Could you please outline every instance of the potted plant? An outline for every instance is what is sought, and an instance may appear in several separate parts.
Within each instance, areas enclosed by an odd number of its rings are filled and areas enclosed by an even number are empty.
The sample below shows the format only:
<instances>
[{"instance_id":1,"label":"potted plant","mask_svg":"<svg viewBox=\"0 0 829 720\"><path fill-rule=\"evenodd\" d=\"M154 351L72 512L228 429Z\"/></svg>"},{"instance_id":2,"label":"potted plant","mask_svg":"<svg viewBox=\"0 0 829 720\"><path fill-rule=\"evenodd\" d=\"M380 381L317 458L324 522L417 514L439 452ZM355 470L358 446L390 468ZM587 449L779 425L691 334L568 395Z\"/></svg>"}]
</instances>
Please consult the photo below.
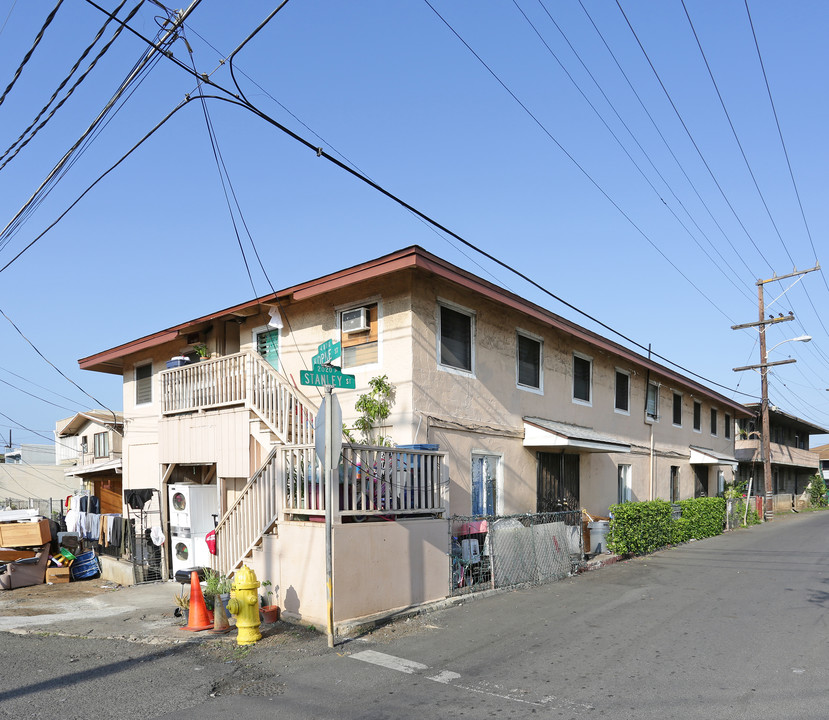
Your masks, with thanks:
<instances>
[{"instance_id":1,"label":"potted plant","mask_svg":"<svg viewBox=\"0 0 829 720\"><path fill-rule=\"evenodd\" d=\"M227 576L207 567L204 571L205 585L204 593L205 601L208 610L213 610L215 606L215 597L219 595L227 613L227 606L230 597L231 581Z\"/></svg>"},{"instance_id":2,"label":"potted plant","mask_svg":"<svg viewBox=\"0 0 829 720\"><path fill-rule=\"evenodd\" d=\"M271 599L274 593L270 588L272 584L269 580L265 580L260 583L265 594L260 595L260 614L263 622L269 624L278 621L279 617L279 606L271 604Z\"/></svg>"},{"instance_id":3,"label":"potted plant","mask_svg":"<svg viewBox=\"0 0 829 720\"><path fill-rule=\"evenodd\" d=\"M204 343L198 343L193 346L194 352L198 355L200 360L205 360L209 359L209 353L207 345Z\"/></svg>"},{"instance_id":4,"label":"potted plant","mask_svg":"<svg viewBox=\"0 0 829 720\"><path fill-rule=\"evenodd\" d=\"M186 625L189 620L189 595L185 595L184 590L174 596L174 600L176 607L174 614L177 617L183 617Z\"/></svg>"}]
</instances>

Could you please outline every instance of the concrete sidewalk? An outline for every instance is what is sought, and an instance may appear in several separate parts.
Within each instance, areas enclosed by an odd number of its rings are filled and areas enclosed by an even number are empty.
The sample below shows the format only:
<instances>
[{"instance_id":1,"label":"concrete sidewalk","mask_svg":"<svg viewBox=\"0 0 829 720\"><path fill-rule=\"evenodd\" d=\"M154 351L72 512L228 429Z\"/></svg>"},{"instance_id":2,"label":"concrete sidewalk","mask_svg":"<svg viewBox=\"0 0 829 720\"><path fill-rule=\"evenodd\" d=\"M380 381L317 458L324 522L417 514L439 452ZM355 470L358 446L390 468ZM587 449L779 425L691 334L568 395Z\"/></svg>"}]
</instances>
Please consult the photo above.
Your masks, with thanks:
<instances>
[{"instance_id":1,"label":"concrete sidewalk","mask_svg":"<svg viewBox=\"0 0 829 720\"><path fill-rule=\"evenodd\" d=\"M0 630L19 634L38 633L81 637L117 639L156 644L200 641L207 638L236 638L235 630L225 635L213 635L207 632L192 632L184 629L183 620L174 616L175 606L174 597L182 587L176 582L161 582L122 587L97 579L65 584L43 585L0 592Z\"/></svg>"}]
</instances>

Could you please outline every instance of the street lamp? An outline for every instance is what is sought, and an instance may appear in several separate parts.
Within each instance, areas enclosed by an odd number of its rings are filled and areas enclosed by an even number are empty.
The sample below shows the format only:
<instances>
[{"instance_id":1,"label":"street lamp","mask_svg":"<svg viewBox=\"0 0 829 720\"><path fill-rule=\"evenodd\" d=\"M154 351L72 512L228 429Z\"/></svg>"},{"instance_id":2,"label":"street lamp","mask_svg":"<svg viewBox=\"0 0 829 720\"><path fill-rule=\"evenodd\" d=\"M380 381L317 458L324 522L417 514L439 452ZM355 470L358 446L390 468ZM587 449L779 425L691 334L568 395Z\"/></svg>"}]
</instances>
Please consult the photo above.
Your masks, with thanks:
<instances>
[{"instance_id":1,"label":"street lamp","mask_svg":"<svg viewBox=\"0 0 829 720\"><path fill-rule=\"evenodd\" d=\"M812 339L812 337L807 335L803 335L801 336L781 341L767 351L767 354L771 352L776 348L783 344L791 342L810 342Z\"/></svg>"},{"instance_id":2,"label":"street lamp","mask_svg":"<svg viewBox=\"0 0 829 720\"><path fill-rule=\"evenodd\" d=\"M764 472L765 499L764 510L764 520L769 521L773 519L773 496L770 454L770 433L769 418L768 385L767 375L769 366L767 359L768 353L783 344L790 342L811 342L811 336L805 335L785 340L777 344L767 351L765 345L765 326L760 328L761 362L760 368L761 378L762 443L762 448Z\"/></svg>"}]
</instances>

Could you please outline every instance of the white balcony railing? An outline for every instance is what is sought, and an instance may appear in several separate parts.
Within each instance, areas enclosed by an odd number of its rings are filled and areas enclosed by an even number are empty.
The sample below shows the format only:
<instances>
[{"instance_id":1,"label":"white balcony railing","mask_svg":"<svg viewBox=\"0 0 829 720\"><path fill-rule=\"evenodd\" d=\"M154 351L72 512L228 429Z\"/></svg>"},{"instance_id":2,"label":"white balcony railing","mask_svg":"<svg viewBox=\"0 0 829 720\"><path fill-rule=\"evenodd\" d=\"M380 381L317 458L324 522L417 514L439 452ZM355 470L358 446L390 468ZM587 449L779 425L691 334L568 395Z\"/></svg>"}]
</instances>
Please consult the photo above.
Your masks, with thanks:
<instances>
[{"instance_id":1,"label":"white balcony railing","mask_svg":"<svg viewBox=\"0 0 829 720\"><path fill-rule=\"evenodd\" d=\"M337 474L338 484L334 494L334 522L340 522L348 516L358 521L370 516L395 517L442 513L445 508L445 490L444 453L433 451L419 451L382 447L344 444ZM316 456L314 446L307 445L281 448L282 457L284 513L294 517L325 515L325 487L322 476L322 468Z\"/></svg>"},{"instance_id":2,"label":"white balcony railing","mask_svg":"<svg viewBox=\"0 0 829 720\"><path fill-rule=\"evenodd\" d=\"M247 353L238 353L231 355L161 371L161 413L167 415L241 405L250 408L264 421L282 442L288 444L313 442L315 408L310 401L258 355Z\"/></svg>"}]
</instances>

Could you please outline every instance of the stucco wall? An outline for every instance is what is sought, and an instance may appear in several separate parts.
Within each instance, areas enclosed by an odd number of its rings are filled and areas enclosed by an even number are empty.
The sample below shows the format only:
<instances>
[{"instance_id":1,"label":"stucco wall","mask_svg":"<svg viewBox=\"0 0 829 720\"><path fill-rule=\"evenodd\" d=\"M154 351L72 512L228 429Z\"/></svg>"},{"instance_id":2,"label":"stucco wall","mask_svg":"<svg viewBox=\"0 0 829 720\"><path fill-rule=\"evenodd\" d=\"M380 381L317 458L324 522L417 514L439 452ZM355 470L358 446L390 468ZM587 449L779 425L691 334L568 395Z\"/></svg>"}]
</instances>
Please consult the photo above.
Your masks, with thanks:
<instances>
[{"instance_id":1,"label":"stucco wall","mask_svg":"<svg viewBox=\"0 0 829 720\"><path fill-rule=\"evenodd\" d=\"M725 438L726 412L733 419L734 411L718 405L718 434L710 434L710 400L695 396L693 390L667 380L605 350L600 349L448 283L425 281L413 287L413 405L417 416L450 418L468 426L492 426L461 440L462 433L434 429L429 421L421 423L416 442L441 442L441 448L449 452L452 512L462 514L470 511L470 463L473 446L503 455L504 512L535 511L536 451L580 452L563 448L524 448L510 434L523 431L523 417L539 417L589 428L632 446L630 454L580 453L581 504L593 513L603 515L618 498L618 464L631 464L633 499L646 500L653 496L670 498L670 465L680 466L680 494L683 499L694 495L694 473L689 461L691 444L720 453L733 455L733 437ZM438 359L438 303L446 302L475 313L474 372L465 373L439 367ZM542 391L533 391L516 385L516 334L519 330L542 338ZM592 360L592 396L589 405L574 401L572 369L574 351ZM616 369L630 373L629 412L615 411ZM645 398L648 381L659 384L659 411L655 422L645 422ZM682 424L673 425L673 392L681 394ZM693 430L693 400L701 400L701 430ZM717 469L725 469L727 482L731 479L731 466L716 466L710 471L715 479ZM651 431L653 435L653 459L651 455Z\"/></svg>"},{"instance_id":2,"label":"stucco wall","mask_svg":"<svg viewBox=\"0 0 829 720\"><path fill-rule=\"evenodd\" d=\"M375 613L416 605L447 596L449 582L448 529L445 520L422 519L410 521L338 524L333 527L334 609L335 624ZM326 628L325 557L324 523L281 523L278 536L266 537L262 553L256 553L254 567L259 579L270 579L274 585L279 585L279 603L283 611L306 624Z\"/></svg>"}]
</instances>

